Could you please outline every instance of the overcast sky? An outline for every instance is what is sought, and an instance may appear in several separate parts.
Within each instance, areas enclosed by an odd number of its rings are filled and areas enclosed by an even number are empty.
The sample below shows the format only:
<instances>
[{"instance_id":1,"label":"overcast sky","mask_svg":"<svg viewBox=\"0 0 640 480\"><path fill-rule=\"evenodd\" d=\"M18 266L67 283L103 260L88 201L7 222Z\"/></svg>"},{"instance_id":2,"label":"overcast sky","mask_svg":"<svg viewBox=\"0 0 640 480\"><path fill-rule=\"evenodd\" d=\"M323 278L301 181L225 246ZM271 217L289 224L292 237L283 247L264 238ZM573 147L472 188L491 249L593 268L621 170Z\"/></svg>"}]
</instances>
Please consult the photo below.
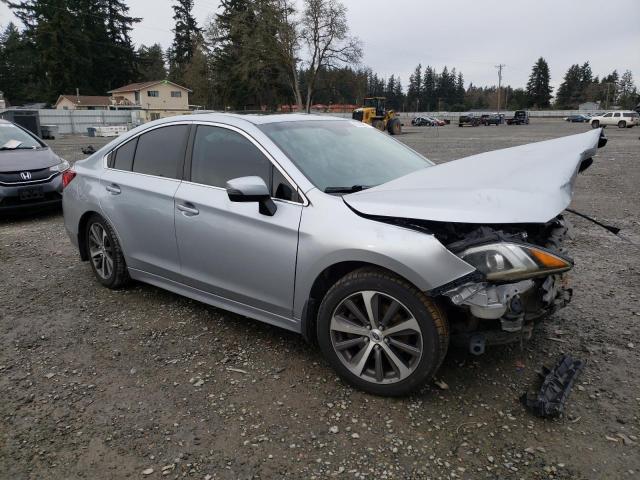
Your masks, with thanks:
<instances>
[{"instance_id":1,"label":"overcast sky","mask_svg":"<svg viewBox=\"0 0 640 480\"><path fill-rule=\"evenodd\" d=\"M445 65L463 71L466 84L490 85L497 84L497 63L505 64L502 81L515 87L524 86L533 64L540 55L546 58L550 65L553 85L557 87L570 64L589 61L595 75L609 74L613 69L633 71L636 84L640 86L640 0L352 0L342 0L348 8L348 18L351 32L362 40L364 48L363 63L385 77L393 74L400 75L405 88L410 74L418 63L435 66L439 70ZM134 28L133 39L138 44L160 42L165 49L172 42L173 14L170 0L126 0L133 15L144 19ZM194 14L201 25L210 14L217 12L218 0L195 0ZM0 24L4 25L13 18L6 5L0 3Z\"/></svg>"}]
</instances>

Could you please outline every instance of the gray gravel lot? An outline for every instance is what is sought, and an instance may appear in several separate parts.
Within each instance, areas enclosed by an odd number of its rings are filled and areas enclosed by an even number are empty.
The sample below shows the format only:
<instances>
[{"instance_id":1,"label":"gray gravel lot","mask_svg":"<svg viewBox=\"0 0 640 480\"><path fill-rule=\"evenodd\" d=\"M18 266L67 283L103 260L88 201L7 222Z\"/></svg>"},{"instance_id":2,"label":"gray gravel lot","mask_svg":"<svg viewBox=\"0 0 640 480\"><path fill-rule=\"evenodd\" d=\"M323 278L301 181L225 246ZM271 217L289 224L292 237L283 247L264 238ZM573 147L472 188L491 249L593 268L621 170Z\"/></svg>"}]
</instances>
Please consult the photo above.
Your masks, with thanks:
<instances>
[{"instance_id":1,"label":"gray gravel lot","mask_svg":"<svg viewBox=\"0 0 640 480\"><path fill-rule=\"evenodd\" d=\"M640 253L640 129L606 129L610 141L578 183L573 207L623 228L623 240L577 217L571 249L576 261L573 302L548 321L525 346L495 347L479 358L455 349L449 354L439 375L449 388L430 385L417 395L399 399L376 398L356 391L339 381L317 352L296 335L139 283L117 293L101 287L67 240L60 211L0 219L0 478L41 478L319 478L612 479L640 477ZM530 126L406 128L401 140L439 163L475 153L586 131L588 126L535 118ZM564 419L543 421L528 414L517 400L532 382L543 364L551 365L565 351L587 361L587 367L571 395ZM50 142L54 149L71 160L81 159L80 145L100 145L103 139L68 137Z\"/></svg>"}]
</instances>

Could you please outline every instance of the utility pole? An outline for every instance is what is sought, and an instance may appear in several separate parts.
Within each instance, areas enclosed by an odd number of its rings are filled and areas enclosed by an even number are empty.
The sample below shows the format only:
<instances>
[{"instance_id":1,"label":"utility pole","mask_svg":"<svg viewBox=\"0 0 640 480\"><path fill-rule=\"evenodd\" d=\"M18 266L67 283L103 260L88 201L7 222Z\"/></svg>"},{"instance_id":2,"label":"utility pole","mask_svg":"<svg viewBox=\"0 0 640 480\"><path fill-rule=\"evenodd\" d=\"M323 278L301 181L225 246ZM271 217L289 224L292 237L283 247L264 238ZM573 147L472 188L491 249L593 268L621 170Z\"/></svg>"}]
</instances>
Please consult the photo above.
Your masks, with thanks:
<instances>
[{"instance_id":1,"label":"utility pole","mask_svg":"<svg viewBox=\"0 0 640 480\"><path fill-rule=\"evenodd\" d=\"M498 112L496 113L500 113L501 101L500 103L501 97L501 87L502 73L502 69L507 65L503 64L499 64L494 67L498 69L498 76L499 82L498 87L498 91L497 108Z\"/></svg>"}]
</instances>

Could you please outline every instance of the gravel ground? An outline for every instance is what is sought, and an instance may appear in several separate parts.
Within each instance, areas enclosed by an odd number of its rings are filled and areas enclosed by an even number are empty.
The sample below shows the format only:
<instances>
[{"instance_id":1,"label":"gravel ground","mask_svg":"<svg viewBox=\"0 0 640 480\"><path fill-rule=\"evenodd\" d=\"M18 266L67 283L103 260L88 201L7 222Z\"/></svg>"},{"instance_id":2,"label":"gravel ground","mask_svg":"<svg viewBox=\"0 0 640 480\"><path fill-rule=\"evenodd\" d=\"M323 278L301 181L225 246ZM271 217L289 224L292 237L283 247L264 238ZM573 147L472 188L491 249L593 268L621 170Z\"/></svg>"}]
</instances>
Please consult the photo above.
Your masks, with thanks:
<instances>
[{"instance_id":1,"label":"gravel ground","mask_svg":"<svg viewBox=\"0 0 640 480\"><path fill-rule=\"evenodd\" d=\"M378 398L356 391L342 383L322 360L317 349L306 345L299 336L140 283L118 293L101 287L66 238L60 211L0 220L0 419L0 478L174 478L227 479L316 478L619 479L640 477L640 378L637 374L640 357L640 254L640 150L639 129L607 129L610 142L579 181L573 207L623 228L621 239L577 217L571 249L576 261L573 303L550 319L525 346L493 347L484 356L474 357L461 350L451 350L438 376L447 388L430 385L417 395L399 399ZM400 139L439 163L471 154L585 131L588 126L535 119L530 126L407 128ZM563 420L542 420L529 415L517 400L531 384L543 364L551 365L564 351L587 361L586 369L573 391ZM50 142L56 151L74 161L82 157L79 147L102 140L71 137Z\"/></svg>"}]
</instances>

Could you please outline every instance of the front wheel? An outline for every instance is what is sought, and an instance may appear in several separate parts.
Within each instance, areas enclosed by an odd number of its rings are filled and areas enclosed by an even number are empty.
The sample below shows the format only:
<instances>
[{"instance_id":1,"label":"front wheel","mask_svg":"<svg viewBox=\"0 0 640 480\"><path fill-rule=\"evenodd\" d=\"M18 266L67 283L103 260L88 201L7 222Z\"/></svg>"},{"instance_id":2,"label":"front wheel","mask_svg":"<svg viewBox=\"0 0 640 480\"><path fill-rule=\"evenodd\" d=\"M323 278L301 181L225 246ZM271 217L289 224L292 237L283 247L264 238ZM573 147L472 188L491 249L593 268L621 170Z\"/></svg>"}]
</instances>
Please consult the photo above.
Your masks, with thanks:
<instances>
[{"instance_id":1,"label":"front wheel","mask_svg":"<svg viewBox=\"0 0 640 480\"><path fill-rule=\"evenodd\" d=\"M401 122L398 118L394 118L390 120L389 120L387 124L387 129L390 135L400 135L401 133Z\"/></svg>"},{"instance_id":2,"label":"front wheel","mask_svg":"<svg viewBox=\"0 0 640 480\"><path fill-rule=\"evenodd\" d=\"M601 123L597 120L593 120L595 121L592 121L591 125L593 129L599 128L600 124Z\"/></svg>"},{"instance_id":3,"label":"front wheel","mask_svg":"<svg viewBox=\"0 0 640 480\"><path fill-rule=\"evenodd\" d=\"M318 313L317 332L318 343L325 358L343 379L354 386L369 393L386 396L406 395L422 386L435 374L446 354L449 342L448 322L433 301L411 284L383 270L364 268L350 273L337 282L328 292L322 302Z\"/></svg>"}]
</instances>

